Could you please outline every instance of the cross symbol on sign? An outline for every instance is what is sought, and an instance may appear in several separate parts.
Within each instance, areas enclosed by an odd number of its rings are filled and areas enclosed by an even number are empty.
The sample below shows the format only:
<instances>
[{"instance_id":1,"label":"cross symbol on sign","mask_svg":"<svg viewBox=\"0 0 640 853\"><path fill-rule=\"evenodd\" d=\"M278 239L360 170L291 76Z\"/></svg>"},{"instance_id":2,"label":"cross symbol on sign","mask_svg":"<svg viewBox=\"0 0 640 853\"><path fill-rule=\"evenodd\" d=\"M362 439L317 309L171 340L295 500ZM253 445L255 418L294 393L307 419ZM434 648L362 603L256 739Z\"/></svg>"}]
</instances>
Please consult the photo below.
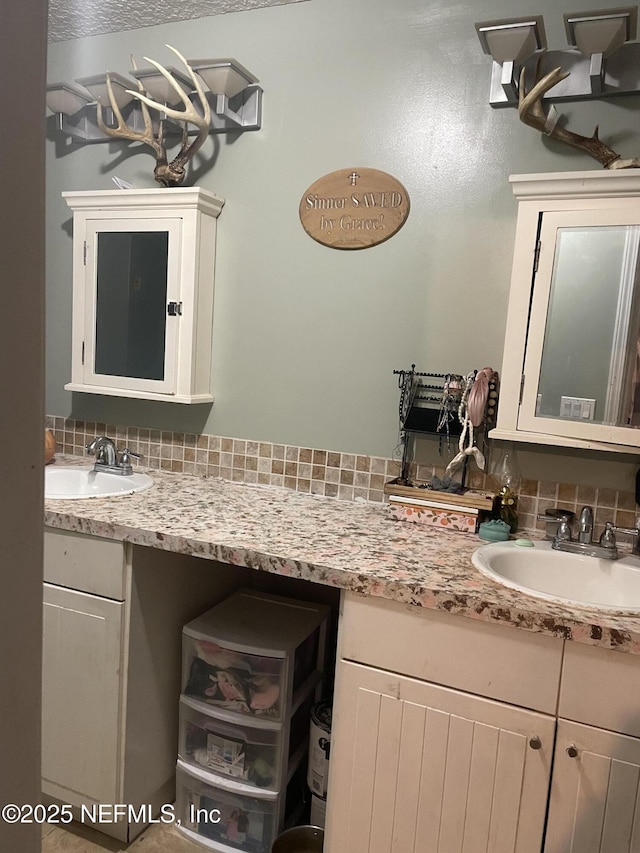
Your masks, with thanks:
<instances>
[{"instance_id":1,"label":"cross symbol on sign","mask_svg":"<svg viewBox=\"0 0 640 853\"><path fill-rule=\"evenodd\" d=\"M360 178L360 174L359 176L355 171L349 176L348 175L350 182L351 186L355 186L358 178Z\"/></svg>"}]
</instances>

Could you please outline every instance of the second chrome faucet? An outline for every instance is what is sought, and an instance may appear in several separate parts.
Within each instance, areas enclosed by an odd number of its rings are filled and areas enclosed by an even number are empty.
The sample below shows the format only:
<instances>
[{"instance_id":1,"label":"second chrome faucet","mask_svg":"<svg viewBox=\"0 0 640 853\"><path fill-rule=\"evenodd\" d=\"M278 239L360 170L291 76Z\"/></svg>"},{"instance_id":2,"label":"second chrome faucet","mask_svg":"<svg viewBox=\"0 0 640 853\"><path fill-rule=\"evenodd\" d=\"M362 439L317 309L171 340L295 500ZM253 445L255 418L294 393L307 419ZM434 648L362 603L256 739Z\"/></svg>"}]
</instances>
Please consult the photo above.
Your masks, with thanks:
<instances>
[{"instance_id":1,"label":"second chrome faucet","mask_svg":"<svg viewBox=\"0 0 640 853\"><path fill-rule=\"evenodd\" d=\"M555 550L584 555L609 560L617 560L620 555L618 550L616 538L619 534L632 537L631 554L640 558L640 519L637 519L636 527L630 528L617 526L607 521L597 542L593 542L594 526L594 516L593 507L583 505L578 518L576 539L571 525L575 514L568 511L566 515L558 508L546 509L545 514L538 515L538 519L547 523L547 539L553 539L552 546ZM556 524L555 536L550 528L550 524Z\"/></svg>"},{"instance_id":2,"label":"second chrome faucet","mask_svg":"<svg viewBox=\"0 0 640 853\"><path fill-rule=\"evenodd\" d=\"M592 506L583 506L580 512L578 523L577 539L573 539L573 534L568 516L562 516L558 525L558 529L552 545L555 550L595 557L600 559L615 560L619 557L615 536L616 529L612 523L607 522L598 542L593 541L594 518ZM626 532L621 529L620 532Z\"/></svg>"}]
</instances>

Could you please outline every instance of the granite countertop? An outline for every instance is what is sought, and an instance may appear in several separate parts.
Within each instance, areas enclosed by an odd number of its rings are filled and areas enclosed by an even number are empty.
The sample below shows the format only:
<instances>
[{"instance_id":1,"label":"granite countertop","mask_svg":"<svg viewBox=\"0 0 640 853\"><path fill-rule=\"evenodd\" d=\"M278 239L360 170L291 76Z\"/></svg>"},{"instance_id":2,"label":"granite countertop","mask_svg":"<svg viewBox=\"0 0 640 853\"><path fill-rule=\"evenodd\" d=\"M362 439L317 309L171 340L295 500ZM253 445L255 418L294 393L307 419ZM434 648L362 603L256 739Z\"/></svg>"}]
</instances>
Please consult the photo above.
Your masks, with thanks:
<instances>
[{"instance_id":1,"label":"granite countertop","mask_svg":"<svg viewBox=\"0 0 640 853\"><path fill-rule=\"evenodd\" d=\"M471 553L483 543L476 535L443 531L426 525L390 520L385 505L308 495L274 487L240 484L218 479L149 470L154 482L153 488L131 495L80 500L45 500L45 524L50 527L119 540L248 567L481 620L492 621L592 645L640 654L640 616L629 616L546 601L503 587L480 574L471 563ZM88 464L86 459L58 456L56 464Z\"/></svg>"}]
</instances>

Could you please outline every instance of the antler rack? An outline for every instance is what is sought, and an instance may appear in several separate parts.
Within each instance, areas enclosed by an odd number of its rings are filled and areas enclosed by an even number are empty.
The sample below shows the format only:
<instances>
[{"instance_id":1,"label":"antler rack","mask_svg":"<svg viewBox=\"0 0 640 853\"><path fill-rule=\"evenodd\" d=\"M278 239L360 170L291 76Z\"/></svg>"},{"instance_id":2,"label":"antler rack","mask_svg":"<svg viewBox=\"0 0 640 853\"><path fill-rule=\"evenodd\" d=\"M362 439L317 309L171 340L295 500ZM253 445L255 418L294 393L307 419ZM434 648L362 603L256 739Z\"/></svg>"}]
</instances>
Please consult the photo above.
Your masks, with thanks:
<instances>
[{"instance_id":1,"label":"antler rack","mask_svg":"<svg viewBox=\"0 0 640 853\"><path fill-rule=\"evenodd\" d=\"M551 105L546 113L542 105L542 98L559 82L570 75L562 72L562 67L556 67L539 80L536 71L536 81L530 91L526 93L525 80L525 67L520 70L518 112L521 122L548 136L585 152L602 164L606 169L619 169L640 167L640 158L624 159L614 150L599 139L597 126L590 138L569 130L558 123L559 116L555 107Z\"/></svg>"},{"instance_id":2,"label":"antler rack","mask_svg":"<svg viewBox=\"0 0 640 853\"><path fill-rule=\"evenodd\" d=\"M154 60L145 57L162 75L178 95L184 106L183 110L174 109L153 100L146 94L142 81L138 80L138 91L126 90L140 102L144 125L144 131L138 131L128 126L117 103L109 74L106 79L110 105L117 122L117 127L109 127L104 123L102 103L97 101L97 122L101 131L111 137L143 142L151 147L156 155L155 180L167 187L179 185L185 178L185 166L203 144L209 133L211 118L211 110L201 82L179 50L167 45L183 63L192 82L202 109L201 114L185 93L183 88L164 67ZM166 147L164 118L159 119L157 132L154 131L149 109L153 109L165 116L183 123L182 143L178 154L172 161L168 162ZM198 128L197 136L189 143L187 126L190 122ZM137 71L137 66L132 56L133 69Z\"/></svg>"},{"instance_id":3,"label":"antler rack","mask_svg":"<svg viewBox=\"0 0 640 853\"><path fill-rule=\"evenodd\" d=\"M156 157L155 179L164 186L176 186L184 180L186 167L202 146L208 134L261 129L262 90L253 75L233 59L187 60L176 48L166 45L180 60L187 73L164 67L154 60L145 58L155 70L138 71L135 59L131 58L134 80L127 89L128 80L116 74L97 75L77 80L78 85L66 83L54 83L47 86L47 105L54 114L58 129L75 140L82 142L99 142L116 139L143 143L152 149ZM150 91L163 76L166 89L172 93L163 103L163 96ZM178 153L170 161L166 149L176 143L178 129L182 137Z\"/></svg>"}]
</instances>

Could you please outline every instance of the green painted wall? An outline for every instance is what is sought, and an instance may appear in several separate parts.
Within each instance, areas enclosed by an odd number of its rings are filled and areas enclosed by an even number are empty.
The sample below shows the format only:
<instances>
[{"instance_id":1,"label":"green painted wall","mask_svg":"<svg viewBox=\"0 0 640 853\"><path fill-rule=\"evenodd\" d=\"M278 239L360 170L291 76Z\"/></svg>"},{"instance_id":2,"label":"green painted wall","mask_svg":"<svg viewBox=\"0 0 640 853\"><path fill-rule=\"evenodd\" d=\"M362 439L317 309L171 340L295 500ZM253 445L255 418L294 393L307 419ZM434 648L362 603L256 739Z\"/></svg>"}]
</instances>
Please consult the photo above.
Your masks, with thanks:
<instances>
[{"instance_id":1,"label":"green painted wall","mask_svg":"<svg viewBox=\"0 0 640 853\"><path fill-rule=\"evenodd\" d=\"M597 162L543 138L519 122L515 110L493 110L488 104L490 60L482 54L473 22L531 12L529 0L489 0L447 3L434 0L312 0L50 45L49 81L67 80L109 69L127 73L130 53L142 64L144 54L171 65L168 42L190 57L233 56L259 77L265 92L263 130L232 138L210 136L190 180L226 198L218 233L213 358L214 406L207 409L68 393L62 390L70 375L71 265L70 213L60 196L62 190L111 188L114 173L140 186L153 186L151 153L121 143L73 146L49 134L47 169L47 413L84 419L192 431L387 456L397 443L397 387L392 371L415 362L421 370L461 372L501 364L516 211L508 174L598 168ZM402 182L411 196L411 214L403 229L389 241L364 251L342 252L323 247L305 234L297 216L303 190L325 173L353 165L388 171ZM639 99L570 104L563 108L576 131L590 134L595 123L626 157L640 153ZM541 0L533 11L544 13L549 45L566 46L561 14L553 0ZM543 476L546 452L532 451ZM558 472L557 460L550 456L549 469Z\"/></svg>"}]
</instances>

